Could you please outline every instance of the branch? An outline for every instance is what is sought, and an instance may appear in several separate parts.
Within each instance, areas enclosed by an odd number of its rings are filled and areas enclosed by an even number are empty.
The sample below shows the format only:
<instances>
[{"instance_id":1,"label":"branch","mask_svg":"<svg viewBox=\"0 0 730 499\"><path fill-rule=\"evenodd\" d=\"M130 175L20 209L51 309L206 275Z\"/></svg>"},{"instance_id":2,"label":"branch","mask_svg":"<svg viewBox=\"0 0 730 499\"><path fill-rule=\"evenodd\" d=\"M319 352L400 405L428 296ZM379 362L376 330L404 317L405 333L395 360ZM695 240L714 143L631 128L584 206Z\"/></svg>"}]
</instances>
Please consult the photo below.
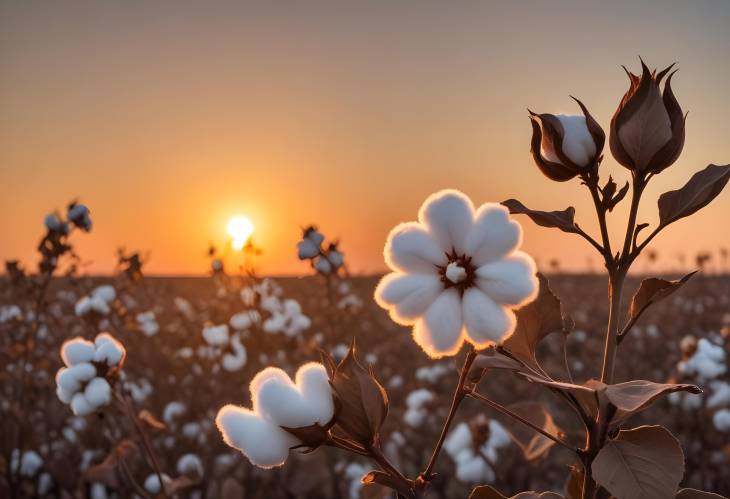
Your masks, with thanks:
<instances>
[{"instance_id":1,"label":"branch","mask_svg":"<svg viewBox=\"0 0 730 499\"><path fill-rule=\"evenodd\" d=\"M567 443L514 412L502 405L473 390L468 392L469 396L490 407L518 421L527 426L558 444L564 447L577 455L581 455L579 449L573 447Z\"/></svg>"}]
</instances>

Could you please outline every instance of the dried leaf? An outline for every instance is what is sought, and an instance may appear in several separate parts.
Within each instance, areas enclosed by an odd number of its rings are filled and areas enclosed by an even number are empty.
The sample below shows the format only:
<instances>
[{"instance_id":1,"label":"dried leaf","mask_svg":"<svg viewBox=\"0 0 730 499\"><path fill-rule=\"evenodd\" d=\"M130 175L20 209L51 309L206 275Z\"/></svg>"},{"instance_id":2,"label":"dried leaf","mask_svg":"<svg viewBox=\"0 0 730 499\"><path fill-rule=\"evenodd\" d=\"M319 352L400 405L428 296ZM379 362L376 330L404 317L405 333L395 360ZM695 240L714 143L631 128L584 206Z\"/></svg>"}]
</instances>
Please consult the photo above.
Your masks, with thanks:
<instances>
[{"instance_id":1,"label":"dried leaf","mask_svg":"<svg viewBox=\"0 0 730 499\"><path fill-rule=\"evenodd\" d=\"M529 461L538 459L546 455L549 450L556 442L536 432L519 421L510 419L506 427L515 442L522 450L527 460ZM511 411L529 421L549 433L558 436L559 430L550 414L543 405L537 402L523 402L507 406Z\"/></svg>"},{"instance_id":2,"label":"dried leaf","mask_svg":"<svg viewBox=\"0 0 730 499\"><path fill-rule=\"evenodd\" d=\"M572 206L562 211L551 211L551 212L532 210L528 208L516 199L510 199L500 203L508 208L511 214L525 214L534 222L540 226L552 228L557 228L565 232L572 233L578 233L579 231L574 221L575 214L575 210Z\"/></svg>"},{"instance_id":3,"label":"dried leaf","mask_svg":"<svg viewBox=\"0 0 730 499\"><path fill-rule=\"evenodd\" d=\"M718 196L730 179L730 165L711 165L703 170L694 174L686 184L678 190L666 192L659 197L658 203L661 226L665 226L680 219L693 214L711 202L714 198Z\"/></svg>"},{"instance_id":4,"label":"dried leaf","mask_svg":"<svg viewBox=\"0 0 730 499\"><path fill-rule=\"evenodd\" d=\"M171 480L165 482L165 489L166 493L170 496L174 496L182 492L187 489L195 486L198 482L190 477L185 475L181 475Z\"/></svg>"},{"instance_id":5,"label":"dried leaf","mask_svg":"<svg viewBox=\"0 0 730 499\"><path fill-rule=\"evenodd\" d=\"M641 314L650 306L654 303L667 297L677 290L689 280L697 271L694 271L675 281L669 281L657 278L650 278L642 281L639 288L632 298L629 310L629 317L631 321L636 321Z\"/></svg>"},{"instance_id":6,"label":"dried leaf","mask_svg":"<svg viewBox=\"0 0 730 499\"><path fill-rule=\"evenodd\" d=\"M723 496L710 492L702 491L695 489L684 488L679 490L676 495L674 499L723 499Z\"/></svg>"},{"instance_id":7,"label":"dried leaf","mask_svg":"<svg viewBox=\"0 0 730 499\"><path fill-rule=\"evenodd\" d=\"M155 417L151 412L146 409L142 409L138 415L138 419L146 424L152 428L158 430L166 430L166 425Z\"/></svg>"},{"instance_id":8,"label":"dried leaf","mask_svg":"<svg viewBox=\"0 0 730 499\"><path fill-rule=\"evenodd\" d=\"M630 430L620 431L616 438L607 442L598 454L592 465L592 475L595 481L609 491L612 495L622 499L664 499L673 497L684 472L684 456L677 440L669 431L660 426L643 426Z\"/></svg>"},{"instance_id":9,"label":"dried leaf","mask_svg":"<svg viewBox=\"0 0 730 499\"><path fill-rule=\"evenodd\" d=\"M90 467L84 474L86 480L90 482L99 482L107 485L118 490L122 485L123 481L120 471L120 466L121 462L129 458L139 450L137 444L131 439L124 439L117 444L101 463Z\"/></svg>"},{"instance_id":10,"label":"dried leaf","mask_svg":"<svg viewBox=\"0 0 730 499\"><path fill-rule=\"evenodd\" d=\"M629 189L629 182L627 182L616 195L606 201L605 205L609 212L613 210L613 209L620 201L624 199Z\"/></svg>"},{"instance_id":11,"label":"dried leaf","mask_svg":"<svg viewBox=\"0 0 730 499\"><path fill-rule=\"evenodd\" d=\"M534 301L516 311L517 323L515 330L503 343L503 347L519 360L532 367L540 369L535 354L536 347L543 338L552 333L562 331L567 331L569 326L572 321L565 317L563 313L560 300L552 293L547 278L538 272L540 285L539 294Z\"/></svg>"},{"instance_id":12,"label":"dried leaf","mask_svg":"<svg viewBox=\"0 0 730 499\"><path fill-rule=\"evenodd\" d=\"M634 380L632 381L607 386L603 393L610 403L616 408L616 412L611 421L612 424L618 424L634 414L643 410L652 404L659 397L673 392L682 391L693 393L701 393L702 391L699 387L689 384L668 384L656 383L644 380Z\"/></svg>"},{"instance_id":13,"label":"dried leaf","mask_svg":"<svg viewBox=\"0 0 730 499\"><path fill-rule=\"evenodd\" d=\"M487 370L492 369L504 369L516 371L521 371L525 367L518 361L492 348L490 348L479 353L472 363L468 377L469 381L476 382L480 380Z\"/></svg>"},{"instance_id":14,"label":"dried leaf","mask_svg":"<svg viewBox=\"0 0 730 499\"><path fill-rule=\"evenodd\" d=\"M508 499L508 498L500 493L495 489L490 486L484 485L486 486L479 486L474 488L469 496L469 499ZM509 499L564 499L562 495L552 492L542 492L542 493L531 491L519 493Z\"/></svg>"}]
</instances>

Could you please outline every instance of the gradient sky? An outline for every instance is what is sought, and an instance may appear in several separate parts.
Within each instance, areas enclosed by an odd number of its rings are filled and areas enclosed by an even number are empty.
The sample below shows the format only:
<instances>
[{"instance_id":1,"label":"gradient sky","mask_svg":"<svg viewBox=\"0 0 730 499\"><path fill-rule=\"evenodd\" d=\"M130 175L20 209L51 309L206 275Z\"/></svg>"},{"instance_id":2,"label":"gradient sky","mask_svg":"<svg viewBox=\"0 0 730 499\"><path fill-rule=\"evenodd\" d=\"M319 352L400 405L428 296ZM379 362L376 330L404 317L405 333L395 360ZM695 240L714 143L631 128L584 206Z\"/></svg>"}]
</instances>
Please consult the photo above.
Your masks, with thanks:
<instances>
[{"instance_id":1,"label":"gradient sky","mask_svg":"<svg viewBox=\"0 0 730 499\"><path fill-rule=\"evenodd\" d=\"M530 160L528 106L538 112L577 112L568 94L580 97L605 129L628 83L620 64L637 70L639 53L653 67L680 61L673 86L682 108L689 111L686 146L678 163L651 182L639 220L656 221L656 195L682 185L692 173L710 163L729 163L730 1L523 2L226 2L150 1L43 2L2 0L0 9L0 258L33 263L44 214L77 196L92 208L94 232L73 236L80 255L92 262L89 272L112 271L117 246L152 252L148 271L155 273L206 273L208 242L223 243L228 217L246 214L256 223L255 237L266 251L259 264L266 273L297 273L308 269L293 256L300 226L316 222L327 235L340 237L352 270L370 273L384 269L381 250L387 233L397 222L414 219L423 198L437 189L452 187L465 191L477 204L516 197L535 209L561 209L574 204L583 227L595 232L587 194L576 182L557 184L544 179ZM689 221L679 221L657 239L655 247L667 262L678 253L729 246L730 191ZM526 229L525 248L543 262L560 255L565 269L585 267L590 250L580 238L535 226L520 216ZM601 168L621 181L628 176L610 157ZM618 236L626 212L619 208L612 217L611 230Z\"/></svg>"}]
</instances>

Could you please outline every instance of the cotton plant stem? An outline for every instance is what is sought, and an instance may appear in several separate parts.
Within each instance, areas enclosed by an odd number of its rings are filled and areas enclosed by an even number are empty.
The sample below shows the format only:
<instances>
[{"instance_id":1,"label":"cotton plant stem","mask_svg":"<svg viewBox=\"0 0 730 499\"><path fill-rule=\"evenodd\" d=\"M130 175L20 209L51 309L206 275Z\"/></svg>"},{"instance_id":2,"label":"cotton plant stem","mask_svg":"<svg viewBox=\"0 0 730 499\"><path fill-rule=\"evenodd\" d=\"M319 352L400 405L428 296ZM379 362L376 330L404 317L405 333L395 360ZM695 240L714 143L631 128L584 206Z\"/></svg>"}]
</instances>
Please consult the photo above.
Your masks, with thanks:
<instances>
[{"instance_id":1,"label":"cotton plant stem","mask_svg":"<svg viewBox=\"0 0 730 499\"><path fill-rule=\"evenodd\" d=\"M132 404L126 395L120 395L123 404L127 412L128 417L132 422L143 443L143 445L151 461L153 469L159 481L162 496L169 499L158 462L155 454L150 443L146 433L140 424L138 419L134 411Z\"/></svg>"},{"instance_id":2,"label":"cotton plant stem","mask_svg":"<svg viewBox=\"0 0 730 499\"><path fill-rule=\"evenodd\" d=\"M371 458L385 471L390 474L399 478L408 484L412 482L406 478L387 458L377 446L369 445L366 449Z\"/></svg>"},{"instance_id":3,"label":"cotton plant stem","mask_svg":"<svg viewBox=\"0 0 730 499\"><path fill-rule=\"evenodd\" d=\"M603 383L612 384L613 382L616 351L618 344L618 335L621 319L621 309L623 285L625 280L626 274L624 270L609 274L609 301L610 305L604 352L601 380Z\"/></svg>"},{"instance_id":4,"label":"cotton plant stem","mask_svg":"<svg viewBox=\"0 0 730 499\"><path fill-rule=\"evenodd\" d=\"M494 409L503 414L512 418L529 427L549 439L569 450L574 453L578 454L578 449L571 446L562 440L543 429L504 406L473 390L470 390L468 395L478 401Z\"/></svg>"},{"instance_id":5,"label":"cotton plant stem","mask_svg":"<svg viewBox=\"0 0 730 499\"><path fill-rule=\"evenodd\" d=\"M470 369L473 362L476 357L476 352L474 348L470 347L464 362L460 375L458 384L454 392L452 403L446 420L439 438L426 468L420 475L427 482L429 481L434 467L437 460L447 434L453 421L455 414L464 398L467 394L465 387L465 383Z\"/></svg>"}]
</instances>

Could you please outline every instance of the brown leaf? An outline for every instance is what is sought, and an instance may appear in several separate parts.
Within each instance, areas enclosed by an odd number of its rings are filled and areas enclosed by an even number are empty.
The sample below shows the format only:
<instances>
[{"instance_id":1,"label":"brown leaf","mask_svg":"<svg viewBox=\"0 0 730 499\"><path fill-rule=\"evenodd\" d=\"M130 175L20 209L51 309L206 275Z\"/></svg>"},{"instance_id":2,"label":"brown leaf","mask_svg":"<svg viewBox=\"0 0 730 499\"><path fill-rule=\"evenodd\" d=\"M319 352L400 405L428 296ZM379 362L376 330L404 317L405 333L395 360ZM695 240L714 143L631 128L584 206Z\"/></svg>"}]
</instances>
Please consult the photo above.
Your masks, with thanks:
<instances>
[{"instance_id":1,"label":"brown leaf","mask_svg":"<svg viewBox=\"0 0 730 499\"><path fill-rule=\"evenodd\" d=\"M487 370L492 369L504 369L518 371L525 369L523 365L518 361L492 348L488 348L477 355L472 364L468 377L469 381L476 382L480 380Z\"/></svg>"},{"instance_id":2,"label":"brown leaf","mask_svg":"<svg viewBox=\"0 0 730 499\"><path fill-rule=\"evenodd\" d=\"M182 475L170 480L165 482L165 489L166 493L170 496L174 496L179 493L185 490L195 486L198 482L190 477L185 475Z\"/></svg>"},{"instance_id":3,"label":"brown leaf","mask_svg":"<svg viewBox=\"0 0 730 499\"><path fill-rule=\"evenodd\" d=\"M596 380L589 380L583 385L579 385L571 383L555 381L540 375L539 376L532 373L521 372L519 374L529 381L541 384L560 391L570 394L578 403L584 412L593 418L597 417L599 410L599 392L604 389L606 385Z\"/></svg>"},{"instance_id":4,"label":"brown leaf","mask_svg":"<svg viewBox=\"0 0 730 499\"><path fill-rule=\"evenodd\" d=\"M579 231L574 221L575 213L575 209L571 206L563 211L551 211L551 212L532 210L528 208L516 199L510 199L500 203L508 208L511 214L525 214L535 223L540 226L551 228L557 228L565 232L572 233L578 233Z\"/></svg>"},{"instance_id":5,"label":"brown leaf","mask_svg":"<svg viewBox=\"0 0 730 499\"><path fill-rule=\"evenodd\" d=\"M532 367L539 369L535 354L536 347L543 338L552 333L567 330L571 321L564 316L561 305L561 301L551 291L547 278L538 272L540 287L538 296L534 301L516 311L517 323L515 330L503 343L503 347L519 360Z\"/></svg>"},{"instance_id":6,"label":"brown leaf","mask_svg":"<svg viewBox=\"0 0 730 499\"><path fill-rule=\"evenodd\" d=\"M679 490L676 495L674 499L723 499L723 496L710 492L702 491L695 489L684 488Z\"/></svg>"},{"instance_id":7,"label":"brown leaf","mask_svg":"<svg viewBox=\"0 0 730 499\"><path fill-rule=\"evenodd\" d=\"M158 430L166 430L166 425L155 417L151 412L146 409L142 409L138 415L138 419L146 424L152 428Z\"/></svg>"},{"instance_id":8,"label":"brown leaf","mask_svg":"<svg viewBox=\"0 0 730 499\"><path fill-rule=\"evenodd\" d=\"M304 449L304 452L310 452L318 448L326 441L329 428L321 426L317 423L304 427L286 427L282 426L281 428L297 438L302 443L294 448L297 449Z\"/></svg>"},{"instance_id":9,"label":"brown leaf","mask_svg":"<svg viewBox=\"0 0 730 499\"><path fill-rule=\"evenodd\" d=\"M617 194L609 199L605 204L606 208L611 212L615 206L622 200L623 200L628 192L629 188L629 182L627 181L626 183Z\"/></svg>"},{"instance_id":10,"label":"brown leaf","mask_svg":"<svg viewBox=\"0 0 730 499\"><path fill-rule=\"evenodd\" d=\"M660 218L660 225L665 226L680 219L693 214L711 202L714 198L718 196L730 179L730 165L711 165L703 170L694 174L686 184L678 190L666 192L659 197L658 203Z\"/></svg>"},{"instance_id":11,"label":"brown leaf","mask_svg":"<svg viewBox=\"0 0 730 499\"><path fill-rule=\"evenodd\" d=\"M598 454L592 465L592 475L595 481L609 491L612 495L622 499L664 499L673 497L684 472L684 456L677 440L669 431L660 426L643 426L634 429L621 431L615 439L608 441Z\"/></svg>"},{"instance_id":12,"label":"brown leaf","mask_svg":"<svg viewBox=\"0 0 730 499\"><path fill-rule=\"evenodd\" d=\"M528 461L538 459L546 455L549 450L556 442L536 432L522 423L516 420L511 419L505 427L515 442L522 450L525 456ZM552 417L542 404L535 402L522 402L508 406L509 410L534 424L549 433L558 436L559 430Z\"/></svg>"},{"instance_id":13,"label":"brown leaf","mask_svg":"<svg viewBox=\"0 0 730 499\"><path fill-rule=\"evenodd\" d=\"M137 445L132 439L124 439L118 443L114 449L108 454L102 462L89 468L84 475L85 479L90 482L99 482L107 485L113 488L118 489L122 486L123 482L120 470L121 462L129 458L139 450Z\"/></svg>"},{"instance_id":14,"label":"brown leaf","mask_svg":"<svg viewBox=\"0 0 730 499\"><path fill-rule=\"evenodd\" d=\"M634 414L643 410L652 404L660 396L679 391L686 391L692 393L701 393L702 391L699 387L689 384L665 384L642 380L635 380L613 385L608 385L603 393L611 404L616 407L616 412L611 421L612 424L618 424Z\"/></svg>"},{"instance_id":15,"label":"brown leaf","mask_svg":"<svg viewBox=\"0 0 730 499\"><path fill-rule=\"evenodd\" d=\"M667 297L677 290L689 280L697 271L694 271L675 281L669 281L657 278L650 278L642 281L639 288L632 298L629 310L629 316L631 321L636 321L641 314L650 306L654 303Z\"/></svg>"}]
</instances>

